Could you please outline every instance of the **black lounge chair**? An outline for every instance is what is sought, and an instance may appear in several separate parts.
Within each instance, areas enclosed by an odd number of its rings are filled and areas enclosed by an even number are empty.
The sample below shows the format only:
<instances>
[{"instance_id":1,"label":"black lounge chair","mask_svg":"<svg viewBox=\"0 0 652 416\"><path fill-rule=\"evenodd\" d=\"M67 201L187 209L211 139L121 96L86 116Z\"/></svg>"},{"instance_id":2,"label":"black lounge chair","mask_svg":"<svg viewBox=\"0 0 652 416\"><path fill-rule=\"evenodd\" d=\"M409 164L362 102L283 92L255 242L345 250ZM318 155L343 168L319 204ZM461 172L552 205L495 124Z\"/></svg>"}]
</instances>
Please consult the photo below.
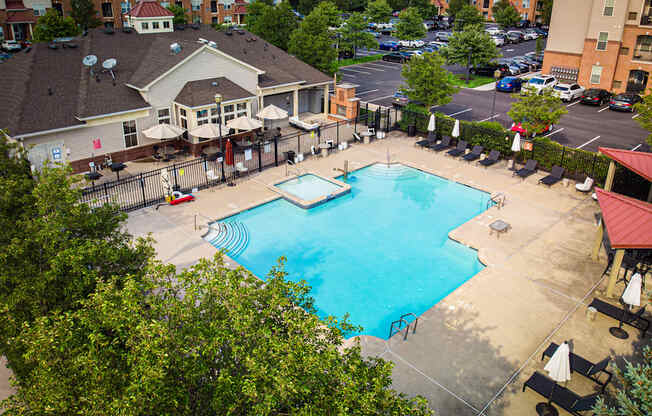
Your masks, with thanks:
<instances>
[{"instance_id":1,"label":"black lounge chair","mask_svg":"<svg viewBox=\"0 0 652 416\"><path fill-rule=\"evenodd\" d=\"M480 164L486 167L495 164L498 160L500 156L500 152L496 150L491 150L488 156L484 159L479 161Z\"/></svg>"},{"instance_id":2,"label":"black lounge chair","mask_svg":"<svg viewBox=\"0 0 652 416\"><path fill-rule=\"evenodd\" d=\"M451 141L452 140L450 136L444 136L441 141L440 143L436 144L434 143L427 147L435 151L441 151L446 149L450 147Z\"/></svg>"},{"instance_id":3,"label":"black lounge chair","mask_svg":"<svg viewBox=\"0 0 652 416\"><path fill-rule=\"evenodd\" d=\"M422 147L428 147L433 144L437 142L436 134L433 132L429 132L428 137L427 139L421 140L416 142L415 144Z\"/></svg>"},{"instance_id":4,"label":"black lounge chair","mask_svg":"<svg viewBox=\"0 0 652 416\"><path fill-rule=\"evenodd\" d=\"M557 405L573 415L582 416L584 412L590 412L598 399L600 394L593 394L582 397L570 390L560 385L556 384L553 380L536 371L523 385L523 391L528 387L534 391L547 399L552 403Z\"/></svg>"},{"instance_id":5,"label":"black lounge chair","mask_svg":"<svg viewBox=\"0 0 652 416\"><path fill-rule=\"evenodd\" d=\"M513 175L517 175L522 178L525 178L531 175L536 171L537 165L537 161L535 160L529 159L526 163L525 167L522 168L514 172L513 171Z\"/></svg>"},{"instance_id":6,"label":"black lounge chair","mask_svg":"<svg viewBox=\"0 0 652 416\"><path fill-rule=\"evenodd\" d=\"M452 149L447 152L450 156L457 157L463 154L464 154L465 151L468 143L464 140L460 140L457 145L456 148Z\"/></svg>"},{"instance_id":7,"label":"black lounge chair","mask_svg":"<svg viewBox=\"0 0 652 416\"><path fill-rule=\"evenodd\" d=\"M636 314L629 313L620 308L595 298L594 298L589 307L594 307L599 312L612 318L622 322L641 331L642 331L644 337L650 325L650 321L642 317L645 307L641 308Z\"/></svg>"},{"instance_id":8,"label":"black lounge chair","mask_svg":"<svg viewBox=\"0 0 652 416\"><path fill-rule=\"evenodd\" d=\"M483 146L477 145L475 145L470 153L467 154L463 156L463 159L470 162L480 158L480 156L484 150Z\"/></svg>"},{"instance_id":9,"label":"black lounge chair","mask_svg":"<svg viewBox=\"0 0 652 416\"><path fill-rule=\"evenodd\" d=\"M563 178L564 172L564 168L557 166L553 166L550 174L543 178L539 180L539 183L542 183L548 186L552 186L554 184L558 182Z\"/></svg>"},{"instance_id":10,"label":"black lounge chair","mask_svg":"<svg viewBox=\"0 0 652 416\"><path fill-rule=\"evenodd\" d=\"M612 377L612 373L606 370L610 360L609 356L601 361L595 364L587 360L582 357L571 352L570 355L570 363L571 371L586 377L590 379L601 386L603 391L606 386L610 381ZM546 357L550 358L554 354L558 347L558 345L554 343L550 343L549 347L542 354L542 360ZM602 382L599 377L602 372L607 375L606 381Z\"/></svg>"}]
</instances>

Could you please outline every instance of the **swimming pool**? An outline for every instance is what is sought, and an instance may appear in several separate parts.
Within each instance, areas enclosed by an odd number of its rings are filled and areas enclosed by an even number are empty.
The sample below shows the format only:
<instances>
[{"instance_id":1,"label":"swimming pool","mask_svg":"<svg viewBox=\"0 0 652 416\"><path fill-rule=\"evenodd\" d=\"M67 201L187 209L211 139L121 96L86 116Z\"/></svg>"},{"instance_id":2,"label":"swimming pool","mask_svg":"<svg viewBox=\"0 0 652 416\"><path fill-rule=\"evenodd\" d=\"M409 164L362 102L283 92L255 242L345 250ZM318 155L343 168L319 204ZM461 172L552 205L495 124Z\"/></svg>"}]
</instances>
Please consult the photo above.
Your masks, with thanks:
<instances>
[{"instance_id":1,"label":"swimming pool","mask_svg":"<svg viewBox=\"0 0 652 416\"><path fill-rule=\"evenodd\" d=\"M263 279L280 256L287 256L288 279L295 281L305 279L312 287L312 294L320 316L350 314L351 322L364 328L362 333L387 339L392 321L409 312L420 315L484 268L477 258L477 252L448 238L450 231L487 209L490 194L399 164L375 164L350 174L347 183L351 185L351 192L309 210L302 209L283 199L278 199L220 221L225 231L217 235L211 232L205 237L217 247L228 247L227 241L245 241L233 244L232 258ZM228 228L244 237L227 237Z\"/></svg>"},{"instance_id":2,"label":"swimming pool","mask_svg":"<svg viewBox=\"0 0 652 416\"><path fill-rule=\"evenodd\" d=\"M305 174L296 178L285 181L275 185L278 188L303 200L308 201L314 200L320 197L329 195L341 189L342 188L338 185L313 174Z\"/></svg>"}]
</instances>

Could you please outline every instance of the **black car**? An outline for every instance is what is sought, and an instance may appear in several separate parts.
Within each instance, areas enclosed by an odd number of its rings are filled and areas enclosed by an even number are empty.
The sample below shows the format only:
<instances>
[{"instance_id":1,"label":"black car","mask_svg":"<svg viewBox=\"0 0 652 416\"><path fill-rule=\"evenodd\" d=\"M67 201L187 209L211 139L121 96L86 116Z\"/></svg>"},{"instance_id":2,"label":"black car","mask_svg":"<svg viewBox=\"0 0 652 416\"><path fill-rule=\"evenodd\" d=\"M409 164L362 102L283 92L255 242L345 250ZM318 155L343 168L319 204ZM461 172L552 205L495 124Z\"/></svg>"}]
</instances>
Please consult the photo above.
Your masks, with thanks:
<instances>
[{"instance_id":1,"label":"black car","mask_svg":"<svg viewBox=\"0 0 652 416\"><path fill-rule=\"evenodd\" d=\"M408 58L402 54L400 53L391 53L383 56L382 59L383 61L400 63L404 63L406 62Z\"/></svg>"},{"instance_id":2,"label":"black car","mask_svg":"<svg viewBox=\"0 0 652 416\"><path fill-rule=\"evenodd\" d=\"M634 112L634 105L643 101L640 95L633 93L624 93L616 95L610 100L610 104L609 106L610 110Z\"/></svg>"},{"instance_id":3,"label":"black car","mask_svg":"<svg viewBox=\"0 0 652 416\"><path fill-rule=\"evenodd\" d=\"M518 34L514 32L511 32L506 34L506 36L510 43L518 43L522 42L523 38L523 36Z\"/></svg>"},{"instance_id":4,"label":"black car","mask_svg":"<svg viewBox=\"0 0 652 416\"><path fill-rule=\"evenodd\" d=\"M585 91L583 95L581 96L580 101L583 104L601 105L609 101L612 95L607 90L595 88L592 88Z\"/></svg>"},{"instance_id":5,"label":"black car","mask_svg":"<svg viewBox=\"0 0 652 416\"><path fill-rule=\"evenodd\" d=\"M470 73L476 75L482 75L486 76L493 77L496 70L499 70L501 74L500 78L511 75L511 73L508 65L500 63L491 63L479 66L470 69Z\"/></svg>"},{"instance_id":6,"label":"black car","mask_svg":"<svg viewBox=\"0 0 652 416\"><path fill-rule=\"evenodd\" d=\"M353 51L352 50L344 49L339 49L338 51L339 59L343 59L352 58L354 57Z\"/></svg>"}]
</instances>

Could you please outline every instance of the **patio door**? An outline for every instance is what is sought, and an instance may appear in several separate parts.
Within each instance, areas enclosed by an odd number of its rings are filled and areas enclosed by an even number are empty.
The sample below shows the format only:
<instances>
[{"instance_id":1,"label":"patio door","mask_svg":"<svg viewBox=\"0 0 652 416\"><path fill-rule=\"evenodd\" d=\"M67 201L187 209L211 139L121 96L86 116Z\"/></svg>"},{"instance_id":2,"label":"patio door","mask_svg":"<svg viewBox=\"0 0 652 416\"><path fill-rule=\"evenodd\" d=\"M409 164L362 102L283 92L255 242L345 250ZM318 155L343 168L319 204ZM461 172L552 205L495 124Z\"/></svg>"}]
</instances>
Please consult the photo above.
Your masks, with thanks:
<instances>
[{"instance_id":1,"label":"patio door","mask_svg":"<svg viewBox=\"0 0 652 416\"><path fill-rule=\"evenodd\" d=\"M627 84L627 92L635 93L640 94L644 94L647 85L649 74L647 71L639 70L631 70L630 73Z\"/></svg>"}]
</instances>

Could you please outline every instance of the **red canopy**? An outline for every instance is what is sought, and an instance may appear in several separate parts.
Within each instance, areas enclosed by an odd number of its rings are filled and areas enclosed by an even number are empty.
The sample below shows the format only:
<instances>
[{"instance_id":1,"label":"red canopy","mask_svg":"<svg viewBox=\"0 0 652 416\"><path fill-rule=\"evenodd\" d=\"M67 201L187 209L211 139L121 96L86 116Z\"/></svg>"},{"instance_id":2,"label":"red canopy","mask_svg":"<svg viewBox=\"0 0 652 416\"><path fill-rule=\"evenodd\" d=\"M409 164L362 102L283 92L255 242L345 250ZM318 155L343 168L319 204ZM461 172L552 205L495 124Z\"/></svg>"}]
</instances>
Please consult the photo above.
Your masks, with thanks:
<instances>
[{"instance_id":1,"label":"red canopy","mask_svg":"<svg viewBox=\"0 0 652 416\"><path fill-rule=\"evenodd\" d=\"M603 221L612 247L619 249L631 248L646 249L652 249L652 204L631 198L615 193L606 191L597 187L595 188L602 213Z\"/></svg>"},{"instance_id":2,"label":"red canopy","mask_svg":"<svg viewBox=\"0 0 652 416\"><path fill-rule=\"evenodd\" d=\"M609 148L599 147L599 152L605 155L634 172L652 182L652 153L648 153L626 150Z\"/></svg>"}]
</instances>

